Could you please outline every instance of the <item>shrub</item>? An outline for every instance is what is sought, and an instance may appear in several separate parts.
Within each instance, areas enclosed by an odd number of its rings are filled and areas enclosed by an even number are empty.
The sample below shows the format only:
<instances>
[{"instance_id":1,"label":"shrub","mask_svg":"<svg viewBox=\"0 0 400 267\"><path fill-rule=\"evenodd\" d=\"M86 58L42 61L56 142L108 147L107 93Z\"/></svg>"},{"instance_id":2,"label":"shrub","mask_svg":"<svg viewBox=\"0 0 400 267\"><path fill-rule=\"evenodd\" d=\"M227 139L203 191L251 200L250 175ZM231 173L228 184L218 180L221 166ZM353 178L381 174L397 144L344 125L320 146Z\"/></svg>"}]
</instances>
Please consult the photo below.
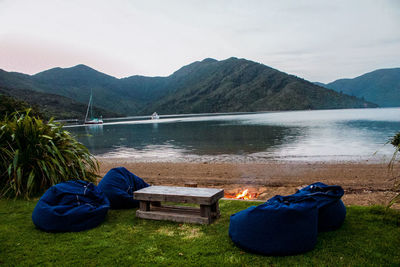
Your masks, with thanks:
<instances>
[{"instance_id":1,"label":"shrub","mask_svg":"<svg viewBox=\"0 0 400 267\"><path fill-rule=\"evenodd\" d=\"M66 131L62 129L62 125L54 123L52 119L47 123L38 118L30 116L29 111L21 113L17 112L5 117L3 121L0 121L0 197L23 197L28 199L33 196L37 196L51 186L63 181L78 179L88 181L93 181L97 178L98 163L85 146L78 142Z\"/></svg>"},{"instance_id":2,"label":"shrub","mask_svg":"<svg viewBox=\"0 0 400 267\"><path fill-rule=\"evenodd\" d=\"M400 132L398 132L390 141L391 144L395 147L395 151L389 163L389 169L392 173L393 175L394 166L397 157L400 150ZM388 207L390 207L394 204L396 203L400 203L400 191L399 193L400 187L400 175L397 175L397 177L394 173L395 184L394 185L394 191L398 192L391 200L389 203Z\"/></svg>"}]
</instances>

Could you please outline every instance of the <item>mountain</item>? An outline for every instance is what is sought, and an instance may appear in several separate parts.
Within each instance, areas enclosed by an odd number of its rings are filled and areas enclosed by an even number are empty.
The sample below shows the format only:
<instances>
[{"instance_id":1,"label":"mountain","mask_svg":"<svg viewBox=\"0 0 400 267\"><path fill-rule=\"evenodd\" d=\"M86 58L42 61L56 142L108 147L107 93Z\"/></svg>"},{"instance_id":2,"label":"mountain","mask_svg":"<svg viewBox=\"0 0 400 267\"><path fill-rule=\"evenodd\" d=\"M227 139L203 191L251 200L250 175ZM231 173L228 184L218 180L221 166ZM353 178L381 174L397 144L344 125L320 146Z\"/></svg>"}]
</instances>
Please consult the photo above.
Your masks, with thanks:
<instances>
[{"instance_id":1,"label":"mountain","mask_svg":"<svg viewBox=\"0 0 400 267\"><path fill-rule=\"evenodd\" d=\"M141 100L130 97L126 90L121 90L121 84L120 80L116 78L97 71L84 65L78 65L71 68L56 68L45 71L32 76L35 83L38 87L43 88L44 92L62 95L83 103L87 102L89 98L91 90L93 90L94 105L110 110L124 114L132 114L132 110L136 110L141 108Z\"/></svg>"},{"instance_id":2,"label":"mountain","mask_svg":"<svg viewBox=\"0 0 400 267\"><path fill-rule=\"evenodd\" d=\"M373 107L377 105L323 88L298 77L284 73L264 65L244 59L232 58L220 61L208 58L202 61L197 61L181 68L169 76L165 77L147 77L138 75L120 79L104 74L84 65L79 65L69 68L54 68L31 76L19 73L0 71L0 86L12 89L24 89L65 96L81 103L87 103L91 90L93 90L94 104L99 107L126 115L152 114L156 110L159 114L184 113L216 112L255 111L343 108Z\"/></svg>"},{"instance_id":3,"label":"mountain","mask_svg":"<svg viewBox=\"0 0 400 267\"><path fill-rule=\"evenodd\" d=\"M46 119L53 117L56 119L67 119L74 118L83 120L85 116L87 108L87 104L81 103L69 98L58 95L45 93L24 89L13 89L0 87L0 96L4 96L9 97L6 99L11 99L16 104L12 106L18 107L21 109L25 109L29 107L33 107L36 110L40 111ZM123 115L119 114L119 113L108 111L94 106L93 111L96 114L101 114L105 117L119 117Z\"/></svg>"},{"instance_id":4,"label":"mountain","mask_svg":"<svg viewBox=\"0 0 400 267\"><path fill-rule=\"evenodd\" d=\"M120 79L104 74L84 65L79 65L69 68L54 68L34 75L30 75L14 72L7 72L0 69L0 87L7 90L9 94L14 90L28 90L64 96L73 99L86 105L89 98L91 89L93 90L94 106L102 107L107 110L113 110L121 114L128 115L135 115L148 103L163 96L166 79L165 77L157 77L133 76L126 78ZM16 94L17 98L23 94Z\"/></svg>"},{"instance_id":5,"label":"mountain","mask_svg":"<svg viewBox=\"0 0 400 267\"><path fill-rule=\"evenodd\" d=\"M313 82L314 84L319 86L322 87L326 88L326 84L319 82Z\"/></svg>"},{"instance_id":6,"label":"mountain","mask_svg":"<svg viewBox=\"0 0 400 267\"><path fill-rule=\"evenodd\" d=\"M400 68L393 68L391 69L381 69L370 72L352 79L340 79L324 85L324 87L340 92L373 102L383 107L396 107L400 106Z\"/></svg>"},{"instance_id":7,"label":"mountain","mask_svg":"<svg viewBox=\"0 0 400 267\"><path fill-rule=\"evenodd\" d=\"M142 111L149 114L152 110L170 114L181 113L224 112L250 111L283 110L320 109L366 107L375 107L375 105L350 96L338 94L332 90L327 90L295 76L284 73L264 65L244 59L231 58L221 61L207 59L201 62L196 62L182 68L169 76L167 86L169 93L160 99L150 104Z\"/></svg>"}]
</instances>

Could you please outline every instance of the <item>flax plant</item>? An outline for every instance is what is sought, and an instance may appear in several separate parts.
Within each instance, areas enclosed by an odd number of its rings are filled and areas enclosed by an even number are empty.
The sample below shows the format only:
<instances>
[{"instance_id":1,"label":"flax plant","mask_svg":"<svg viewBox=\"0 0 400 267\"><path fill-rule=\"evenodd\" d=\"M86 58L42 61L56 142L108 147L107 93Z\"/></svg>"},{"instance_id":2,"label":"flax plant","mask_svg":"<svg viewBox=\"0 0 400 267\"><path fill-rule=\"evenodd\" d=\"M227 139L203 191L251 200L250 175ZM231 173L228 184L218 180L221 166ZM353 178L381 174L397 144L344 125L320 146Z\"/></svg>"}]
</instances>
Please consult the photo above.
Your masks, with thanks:
<instances>
[{"instance_id":1,"label":"flax plant","mask_svg":"<svg viewBox=\"0 0 400 267\"><path fill-rule=\"evenodd\" d=\"M394 204L396 203L400 203L400 175L395 176L394 171L394 166L398 155L400 150L400 132L398 132L389 142L394 146L395 150L395 151L389 163L389 169L393 175L394 177L395 182L393 190L394 189L397 193L391 200L389 203L388 207L390 207Z\"/></svg>"},{"instance_id":2,"label":"flax plant","mask_svg":"<svg viewBox=\"0 0 400 267\"><path fill-rule=\"evenodd\" d=\"M22 113L17 112L5 117L0 123L0 197L22 197L28 199L42 193L51 186L66 180L80 180L93 181L96 179L99 166L97 160L93 157L85 146L74 139L69 132L63 129L61 124L55 123L52 119L46 123L38 118L30 116L29 111Z\"/></svg>"}]
</instances>

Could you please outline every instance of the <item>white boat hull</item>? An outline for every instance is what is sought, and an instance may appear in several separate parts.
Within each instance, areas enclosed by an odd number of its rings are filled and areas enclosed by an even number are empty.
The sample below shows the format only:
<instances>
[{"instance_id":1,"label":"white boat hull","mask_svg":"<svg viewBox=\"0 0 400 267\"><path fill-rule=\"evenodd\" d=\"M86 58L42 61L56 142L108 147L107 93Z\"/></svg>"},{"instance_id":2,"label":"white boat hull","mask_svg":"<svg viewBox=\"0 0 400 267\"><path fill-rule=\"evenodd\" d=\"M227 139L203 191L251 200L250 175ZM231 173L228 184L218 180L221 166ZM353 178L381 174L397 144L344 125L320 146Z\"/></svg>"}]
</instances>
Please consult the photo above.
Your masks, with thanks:
<instances>
[{"instance_id":1,"label":"white boat hull","mask_svg":"<svg viewBox=\"0 0 400 267\"><path fill-rule=\"evenodd\" d=\"M92 120L88 121L85 121L84 124L103 124L103 121L101 120Z\"/></svg>"}]
</instances>

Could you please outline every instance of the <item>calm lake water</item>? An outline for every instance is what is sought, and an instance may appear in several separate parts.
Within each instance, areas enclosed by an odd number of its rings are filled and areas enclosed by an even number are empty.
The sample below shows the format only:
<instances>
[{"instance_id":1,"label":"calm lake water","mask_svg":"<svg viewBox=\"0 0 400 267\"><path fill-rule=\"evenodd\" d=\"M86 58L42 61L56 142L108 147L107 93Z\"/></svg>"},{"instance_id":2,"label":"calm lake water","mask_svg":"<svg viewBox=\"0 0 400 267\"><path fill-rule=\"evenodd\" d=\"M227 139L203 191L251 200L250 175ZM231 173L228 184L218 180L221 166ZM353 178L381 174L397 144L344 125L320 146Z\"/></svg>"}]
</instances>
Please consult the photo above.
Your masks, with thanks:
<instances>
[{"instance_id":1,"label":"calm lake water","mask_svg":"<svg viewBox=\"0 0 400 267\"><path fill-rule=\"evenodd\" d=\"M166 161L170 162L187 161L200 161L260 162L272 160L321 161L364 161L375 162L388 161L394 150L390 144L384 145L394 134L400 130L400 108L386 108L384 109L357 109L279 112L244 114L229 114L213 116L197 116L162 118L156 121L152 120L126 120L106 122L102 125L81 126L65 126L68 130L94 154L103 157L125 158L136 161Z\"/></svg>"}]
</instances>

